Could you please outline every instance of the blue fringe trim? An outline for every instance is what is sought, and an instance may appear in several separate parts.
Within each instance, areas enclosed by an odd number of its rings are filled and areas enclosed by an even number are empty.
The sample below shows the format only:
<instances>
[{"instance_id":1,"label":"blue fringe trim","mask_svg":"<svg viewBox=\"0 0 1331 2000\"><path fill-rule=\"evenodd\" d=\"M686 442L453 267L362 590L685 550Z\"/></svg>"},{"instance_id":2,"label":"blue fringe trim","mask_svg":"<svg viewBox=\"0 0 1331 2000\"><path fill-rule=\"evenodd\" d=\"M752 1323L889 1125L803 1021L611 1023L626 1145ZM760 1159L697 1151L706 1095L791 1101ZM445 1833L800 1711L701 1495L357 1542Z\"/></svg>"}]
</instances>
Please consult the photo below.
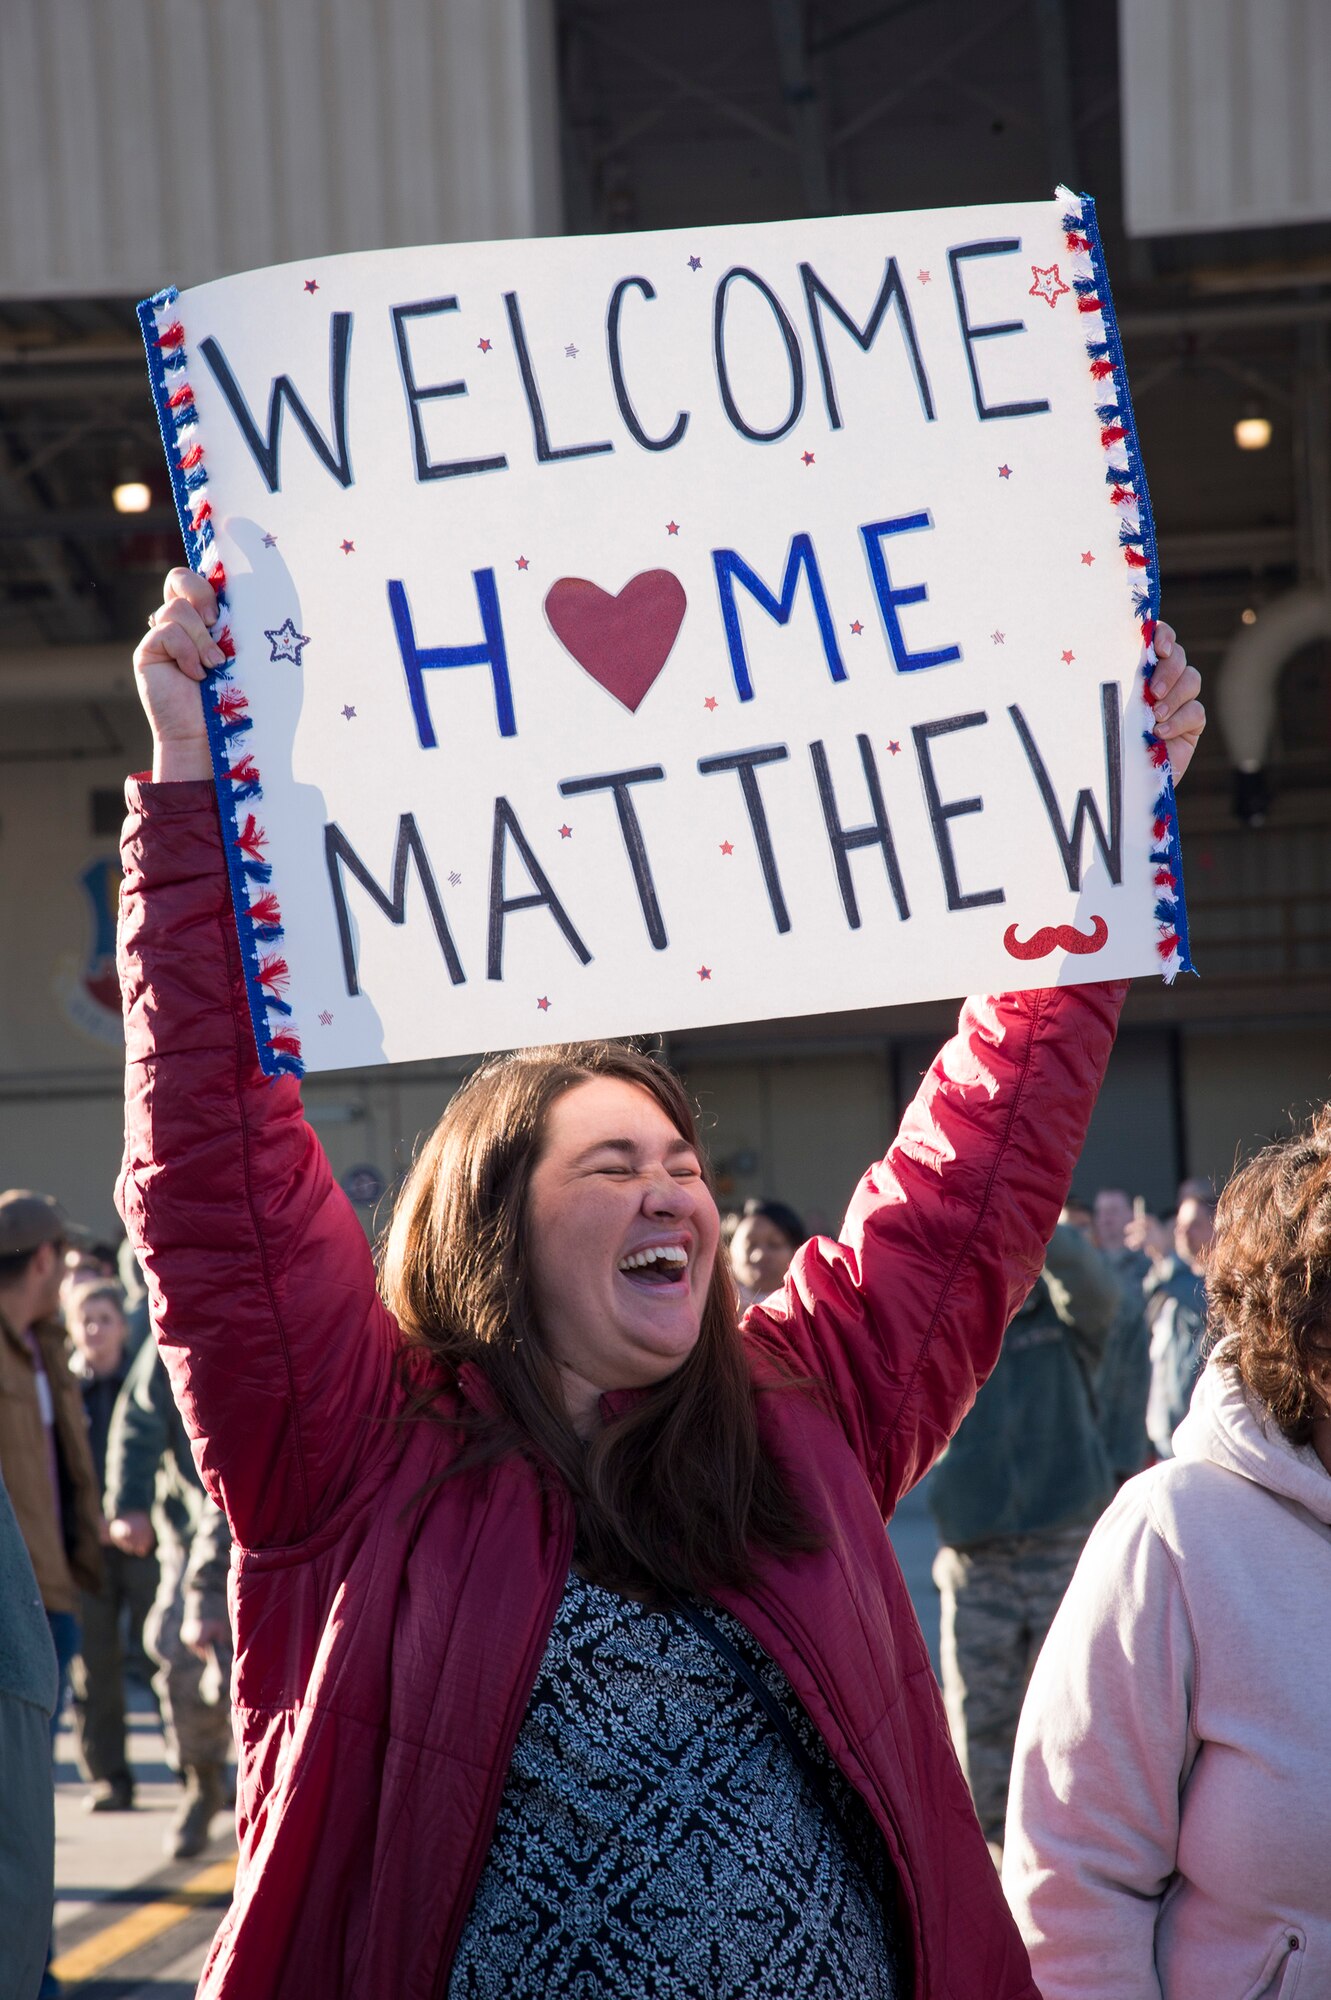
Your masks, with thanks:
<instances>
[{"instance_id":1,"label":"blue fringe trim","mask_svg":"<svg viewBox=\"0 0 1331 2000\"><path fill-rule=\"evenodd\" d=\"M1120 448L1125 464L1123 477L1114 466L1112 483L1131 489L1136 497L1140 531L1131 541L1142 548L1147 564L1143 582L1134 589L1134 606L1141 621L1156 620L1160 596L1158 552L1148 486L1141 457L1126 369L1093 198L1080 194L1082 214L1076 230L1088 240L1093 279L1073 281L1078 295L1095 295L1100 301L1105 337L1092 358L1108 358L1113 364L1112 381L1116 402L1115 419L1126 432ZM1169 922L1177 934L1180 971L1195 972L1190 950L1181 847L1172 781L1167 765L1153 817L1169 825L1168 841L1162 855L1152 854L1154 864L1167 867L1177 885ZM1145 734L1147 744L1159 742L1153 731ZM1149 677L1149 662L1143 672Z\"/></svg>"},{"instance_id":2,"label":"blue fringe trim","mask_svg":"<svg viewBox=\"0 0 1331 2000\"><path fill-rule=\"evenodd\" d=\"M230 739L240 730L222 722L212 701L203 704L223 831L223 839L257 1056L265 1076L303 1076L305 1066L298 1058L271 1049L269 1014L292 1015L290 1005L269 995L259 982L257 940L262 930L248 917L248 883L271 881L271 864L244 859L238 848L237 804L262 795L259 783L237 783L226 775L231 758ZM187 474L181 467L184 434L197 424L193 409L175 412L168 405L172 390L167 378L185 369L187 358L183 345L164 354L158 343L157 314L175 305L179 292L171 286L139 304L137 311L179 525L190 567L202 573L203 558L214 539L210 530L195 530L189 496L207 484L206 468L197 467ZM205 686L230 678L233 663L211 674Z\"/></svg>"}]
</instances>

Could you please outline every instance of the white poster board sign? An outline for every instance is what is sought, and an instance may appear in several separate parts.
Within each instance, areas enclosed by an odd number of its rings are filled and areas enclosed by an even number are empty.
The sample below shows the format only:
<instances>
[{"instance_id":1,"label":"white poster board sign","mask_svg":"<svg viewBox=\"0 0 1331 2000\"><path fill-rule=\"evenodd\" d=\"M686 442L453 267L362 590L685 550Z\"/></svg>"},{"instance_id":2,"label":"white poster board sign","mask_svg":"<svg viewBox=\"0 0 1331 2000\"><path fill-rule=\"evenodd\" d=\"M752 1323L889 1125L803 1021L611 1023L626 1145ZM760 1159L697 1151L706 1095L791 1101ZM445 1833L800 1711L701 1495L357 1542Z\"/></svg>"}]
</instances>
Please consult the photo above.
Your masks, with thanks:
<instances>
[{"instance_id":1,"label":"white poster board sign","mask_svg":"<svg viewBox=\"0 0 1331 2000\"><path fill-rule=\"evenodd\" d=\"M452 246L346 256L241 275L147 302L140 315L190 560L222 590L228 664L204 693L259 1051L269 1068L317 1069L924 999L967 991L1175 970L1189 962L1172 785L1143 694L1159 586L1147 496L1092 203L1064 194L1051 202L678 232Z\"/></svg>"}]
</instances>

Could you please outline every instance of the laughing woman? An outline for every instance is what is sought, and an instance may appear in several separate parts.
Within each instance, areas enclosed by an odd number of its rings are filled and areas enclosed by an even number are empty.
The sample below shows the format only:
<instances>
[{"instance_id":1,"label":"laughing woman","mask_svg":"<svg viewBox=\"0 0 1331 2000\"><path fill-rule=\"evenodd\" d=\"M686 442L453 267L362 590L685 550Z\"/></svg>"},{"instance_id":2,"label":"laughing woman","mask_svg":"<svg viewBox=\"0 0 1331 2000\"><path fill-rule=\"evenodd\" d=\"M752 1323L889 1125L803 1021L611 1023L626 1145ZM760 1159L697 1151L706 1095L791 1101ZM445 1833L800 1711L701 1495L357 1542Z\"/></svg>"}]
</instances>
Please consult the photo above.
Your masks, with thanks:
<instances>
[{"instance_id":1,"label":"laughing woman","mask_svg":"<svg viewBox=\"0 0 1331 2000\"><path fill-rule=\"evenodd\" d=\"M1086 986L970 1002L884 1159L860 1182L841 1235L802 1246L781 1290L739 1324L708 1173L683 1090L663 1065L606 1043L522 1052L482 1068L453 1100L402 1190L379 1277L288 1080L266 1082L255 1062L199 699L216 608L206 583L177 570L135 662L155 741L154 781L130 785L121 952L128 1030L128 1131L121 1206L148 1272L154 1320L204 1477L232 1520L241 1766L238 1886L199 1991L240 2000L565 1995L866 2000L1036 2000L1029 1969L956 1765L926 1649L882 1524L957 1428L1042 1263L1111 1046L1122 986ZM1180 772L1202 727L1197 676L1162 625L1156 718Z\"/></svg>"}]
</instances>

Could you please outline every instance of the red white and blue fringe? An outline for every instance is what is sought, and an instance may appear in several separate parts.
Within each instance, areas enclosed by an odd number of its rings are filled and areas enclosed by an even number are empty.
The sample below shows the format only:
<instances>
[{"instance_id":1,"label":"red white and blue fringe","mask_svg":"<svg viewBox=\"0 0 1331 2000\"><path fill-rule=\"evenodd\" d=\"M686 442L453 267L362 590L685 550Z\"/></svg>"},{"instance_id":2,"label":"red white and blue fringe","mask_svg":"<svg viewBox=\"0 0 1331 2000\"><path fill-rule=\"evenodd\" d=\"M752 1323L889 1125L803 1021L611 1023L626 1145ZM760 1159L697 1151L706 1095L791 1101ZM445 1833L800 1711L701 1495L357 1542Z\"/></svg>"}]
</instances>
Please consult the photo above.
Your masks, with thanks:
<instances>
[{"instance_id":1,"label":"red white and blue fringe","mask_svg":"<svg viewBox=\"0 0 1331 2000\"><path fill-rule=\"evenodd\" d=\"M1159 953L1165 979L1171 983L1179 971L1196 971L1191 960L1176 804L1167 746L1152 728L1150 682L1156 662L1153 642L1160 601L1160 579L1155 534L1122 351L1092 198L1060 188L1057 195L1067 204L1063 222L1079 312L1084 318L1090 372L1097 389L1096 408L1110 500L1119 515L1119 544L1131 581L1144 645L1141 690L1145 714L1141 741L1160 784L1153 806L1151 856Z\"/></svg>"},{"instance_id":2,"label":"red white and blue fringe","mask_svg":"<svg viewBox=\"0 0 1331 2000\"><path fill-rule=\"evenodd\" d=\"M266 854L266 836L252 805L262 797L260 773L243 740L252 727L247 698L236 678L235 646L229 626L226 570L217 556L205 452L199 439L193 389L189 382L185 331L174 311L178 293L171 288L140 304L138 312L179 521L190 566L209 581L217 594L220 617L213 636L227 659L204 682L203 699L249 1005L261 1067L268 1075L303 1075L301 1044L285 997L290 972L279 948L284 928Z\"/></svg>"}]
</instances>

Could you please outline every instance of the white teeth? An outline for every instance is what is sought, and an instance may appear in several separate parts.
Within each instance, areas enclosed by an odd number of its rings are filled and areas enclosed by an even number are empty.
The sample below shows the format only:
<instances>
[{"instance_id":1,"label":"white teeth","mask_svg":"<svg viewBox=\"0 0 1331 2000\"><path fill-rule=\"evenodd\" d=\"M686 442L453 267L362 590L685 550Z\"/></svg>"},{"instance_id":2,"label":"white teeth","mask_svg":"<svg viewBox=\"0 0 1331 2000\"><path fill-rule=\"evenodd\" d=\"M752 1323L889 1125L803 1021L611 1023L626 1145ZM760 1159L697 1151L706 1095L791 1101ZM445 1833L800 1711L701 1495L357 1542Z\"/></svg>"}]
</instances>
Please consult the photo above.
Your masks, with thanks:
<instances>
[{"instance_id":1,"label":"white teeth","mask_svg":"<svg viewBox=\"0 0 1331 2000\"><path fill-rule=\"evenodd\" d=\"M682 1266L687 1265L688 1253L682 1246L663 1245L645 1248L620 1260L618 1267L621 1271L644 1267L656 1261Z\"/></svg>"}]
</instances>

